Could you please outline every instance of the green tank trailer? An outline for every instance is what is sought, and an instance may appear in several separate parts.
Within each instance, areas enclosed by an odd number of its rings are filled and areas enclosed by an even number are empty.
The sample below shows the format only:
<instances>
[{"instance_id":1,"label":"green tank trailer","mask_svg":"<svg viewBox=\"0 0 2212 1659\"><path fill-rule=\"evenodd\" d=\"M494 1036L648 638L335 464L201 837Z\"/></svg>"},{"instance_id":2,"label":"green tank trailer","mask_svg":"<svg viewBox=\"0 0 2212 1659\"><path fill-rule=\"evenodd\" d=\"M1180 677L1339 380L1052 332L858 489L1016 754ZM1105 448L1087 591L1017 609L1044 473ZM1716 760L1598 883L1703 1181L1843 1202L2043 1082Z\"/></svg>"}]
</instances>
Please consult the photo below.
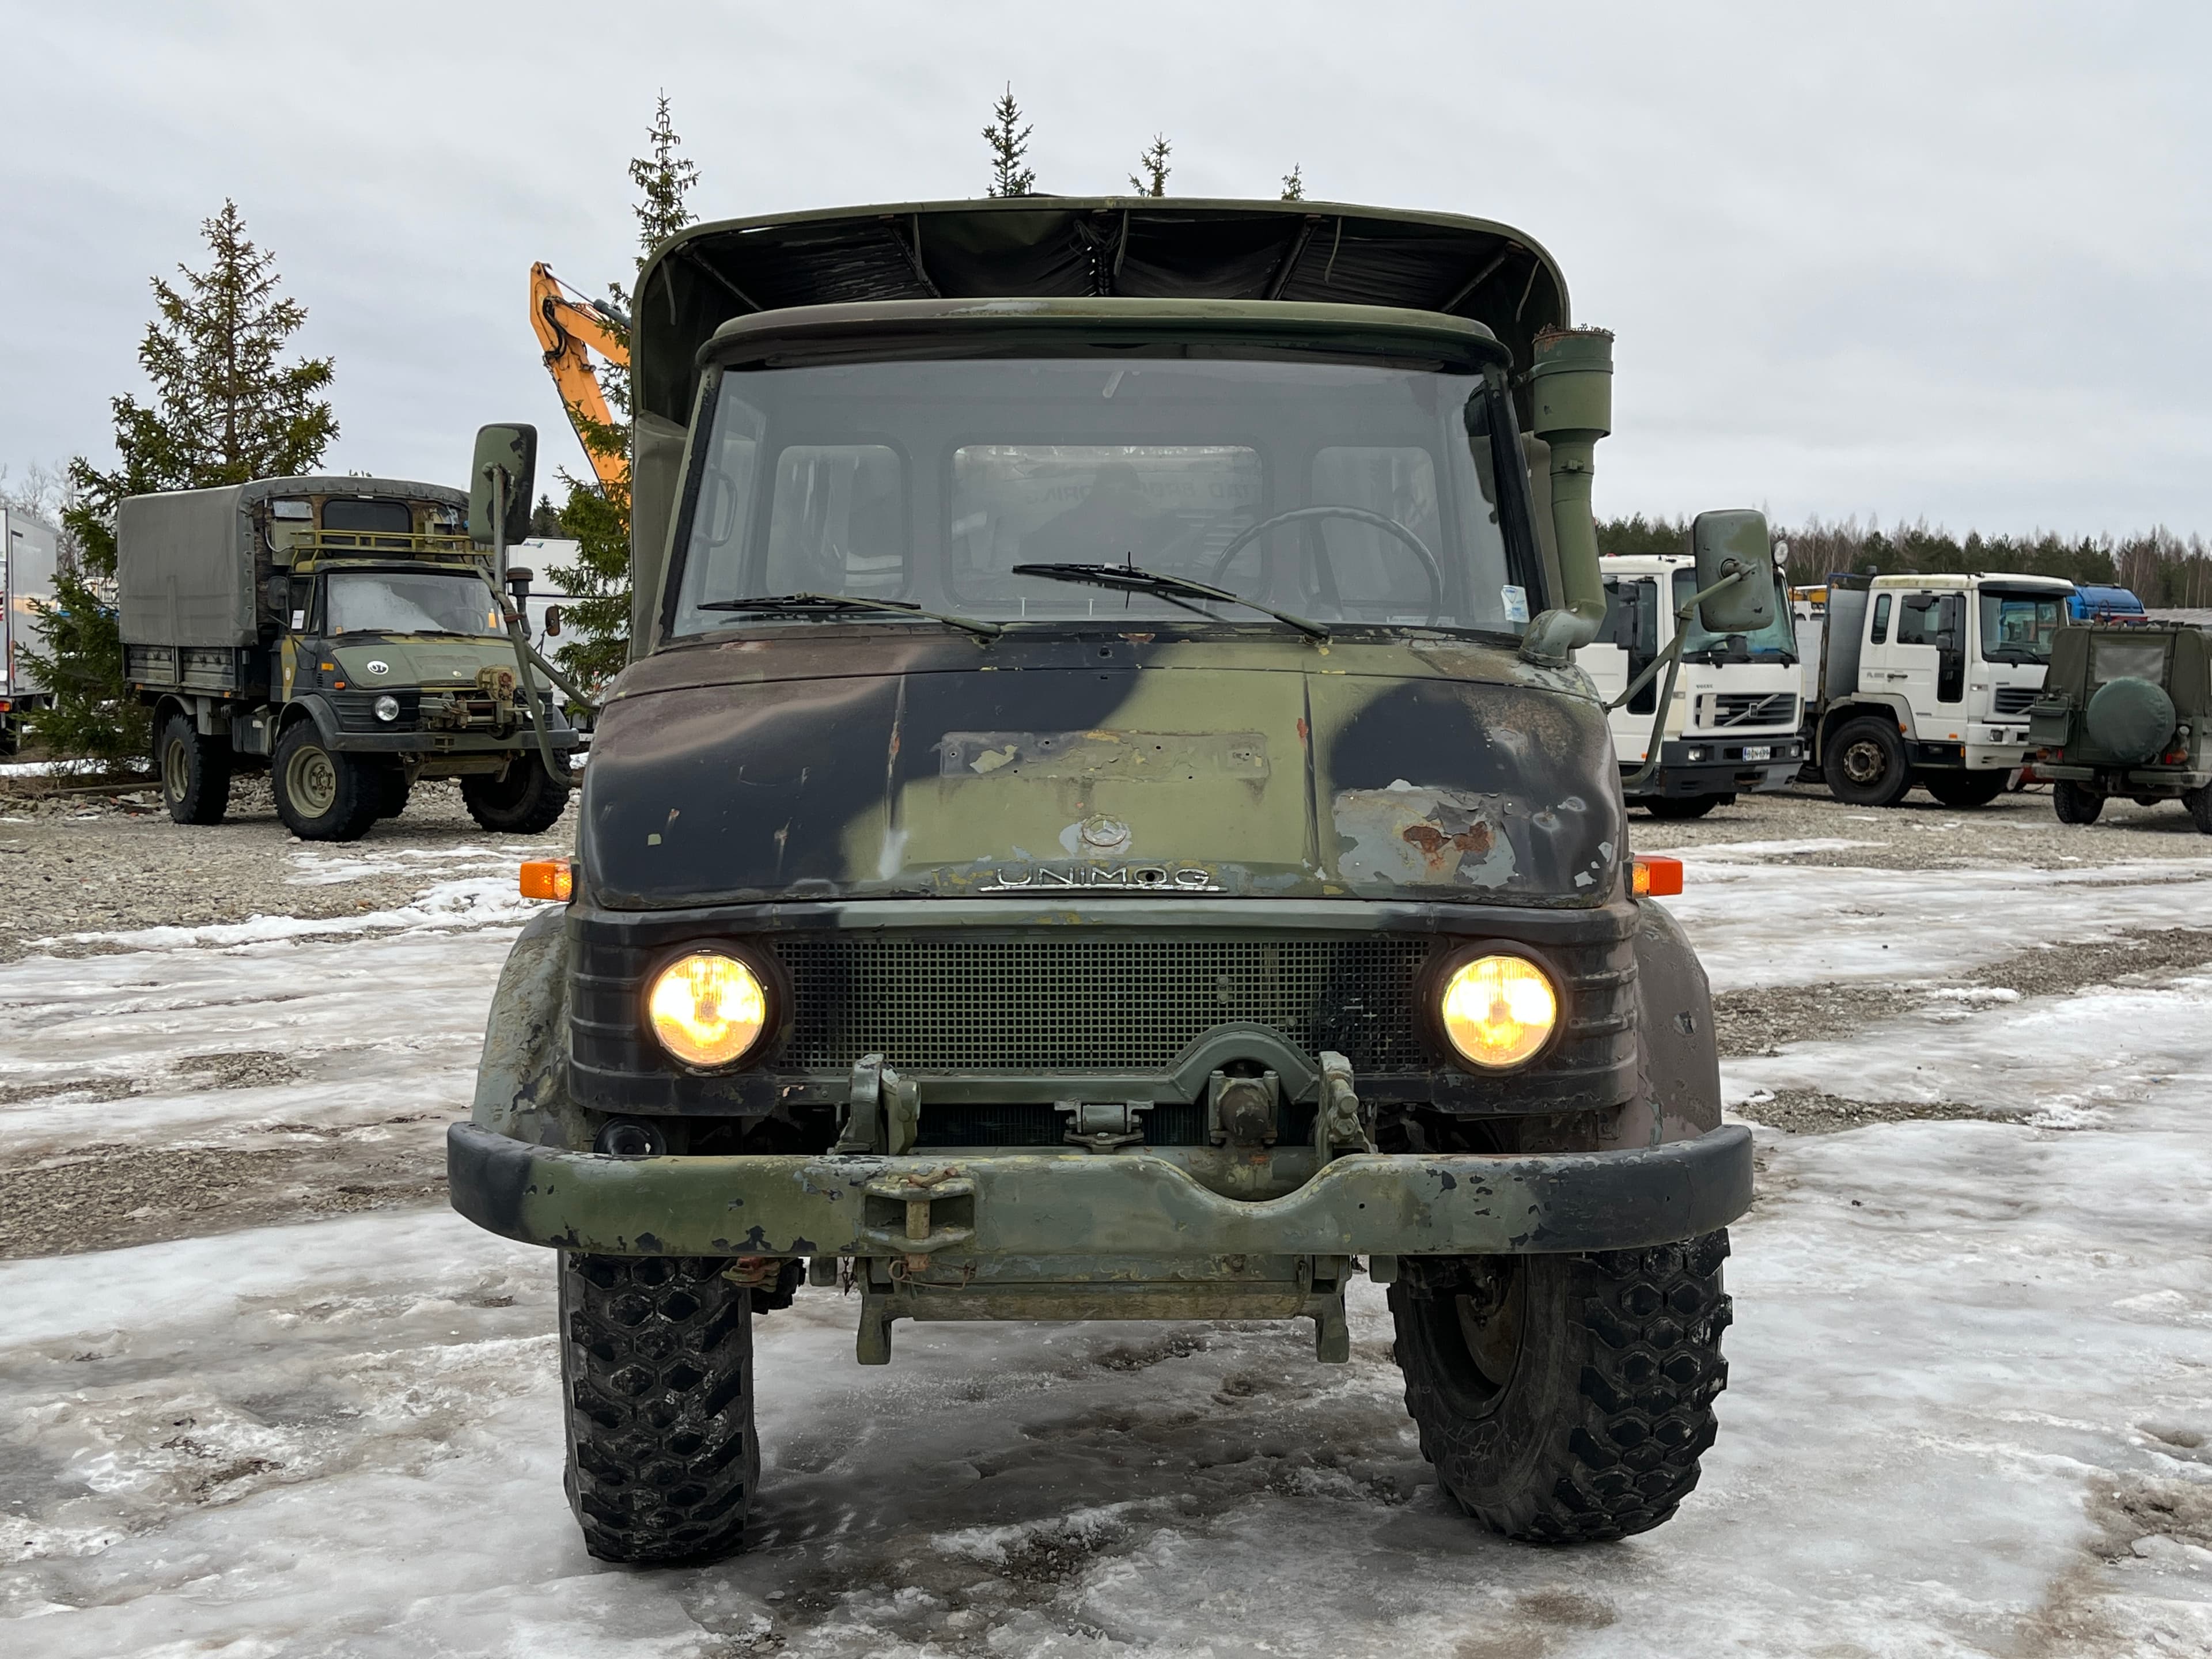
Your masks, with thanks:
<instances>
[{"instance_id":1,"label":"green tank trailer","mask_svg":"<svg viewBox=\"0 0 2212 1659\"><path fill-rule=\"evenodd\" d=\"M2056 632L2042 696L2029 710L2035 775L2053 782L2055 814L2062 823L2087 825L2097 820L2106 799L2115 796L2147 805L2173 799L2184 805L2199 831L2212 836L2212 749L2207 746L2207 726L2212 720L2212 635L2202 627L2175 622L2069 623Z\"/></svg>"},{"instance_id":2,"label":"green tank trailer","mask_svg":"<svg viewBox=\"0 0 2212 1659\"><path fill-rule=\"evenodd\" d=\"M1751 1200L1749 1132L1723 1123L1707 979L1631 853L1607 711L1573 658L1606 614L1589 502L1593 449L1610 425L1611 336L1572 326L1559 270L1524 234L1475 219L1309 204L1012 198L698 225L661 246L635 296L635 653L599 718L573 864L528 878L563 903L525 927L496 990L471 1119L449 1131L453 1205L483 1228L557 1250L569 1498L594 1555L641 1563L704 1559L739 1545L757 1478L751 1321L808 1283L856 1291L859 1362L888 1363L896 1321L1305 1318L1322 1364L1346 1361L1346 1285L1359 1271L1387 1287L1409 1410L1445 1492L1484 1525L1535 1542L1607 1540L1661 1524L1694 1486L1723 1381L1725 1228ZM1774 605L1765 520L1730 512L1697 523L1698 616L1716 634L1766 626Z\"/></svg>"},{"instance_id":3,"label":"green tank trailer","mask_svg":"<svg viewBox=\"0 0 2212 1659\"><path fill-rule=\"evenodd\" d=\"M349 841L402 811L420 777L459 777L466 807L483 828L507 834L540 834L559 819L570 793L568 756L584 742L551 694L537 687L510 620L531 574L510 570L507 592L494 580L489 526L470 523L471 497L441 485L353 476L270 478L234 486L129 497L118 516L118 617L130 692L151 711L155 757L167 806L178 823L220 823L234 771L267 769L281 821L303 840Z\"/></svg>"}]
</instances>

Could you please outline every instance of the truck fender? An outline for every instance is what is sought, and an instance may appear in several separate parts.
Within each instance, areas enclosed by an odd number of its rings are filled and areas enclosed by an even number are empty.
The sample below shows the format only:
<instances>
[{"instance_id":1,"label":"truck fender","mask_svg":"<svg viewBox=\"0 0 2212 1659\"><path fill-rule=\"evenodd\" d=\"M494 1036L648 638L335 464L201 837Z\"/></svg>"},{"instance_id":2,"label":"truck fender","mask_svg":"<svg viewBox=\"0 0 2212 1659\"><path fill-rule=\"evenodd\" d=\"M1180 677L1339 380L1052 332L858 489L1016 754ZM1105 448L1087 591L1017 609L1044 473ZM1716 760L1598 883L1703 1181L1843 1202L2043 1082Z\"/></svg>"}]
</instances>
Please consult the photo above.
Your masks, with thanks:
<instances>
[{"instance_id":1,"label":"truck fender","mask_svg":"<svg viewBox=\"0 0 2212 1659\"><path fill-rule=\"evenodd\" d=\"M1911 705L1901 696L1886 694L1864 694L1833 704L1821 717L1820 752L1824 756L1828 740L1844 722L1865 715L1887 714L1893 718L1908 741L1914 736Z\"/></svg>"},{"instance_id":2,"label":"truck fender","mask_svg":"<svg viewBox=\"0 0 2212 1659\"><path fill-rule=\"evenodd\" d=\"M1638 1035L1640 1101L1650 1108L1655 1144L1692 1139L1721 1123L1721 1097L1716 1034L1708 978L1681 927L1664 906L1648 898L1638 902L1638 920L1633 938L1639 995Z\"/></svg>"},{"instance_id":3,"label":"truck fender","mask_svg":"<svg viewBox=\"0 0 2212 1659\"><path fill-rule=\"evenodd\" d=\"M551 907L527 921L507 955L489 1013L471 1117L478 1127L532 1144L582 1150L590 1145L590 1129L568 1093L568 1011L573 945L568 934L566 908Z\"/></svg>"},{"instance_id":4,"label":"truck fender","mask_svg":"<svg viewBox=\"0 0 2212 1659\"><path fill-rule=\"evenodd\" d=\"M325 699L319 696L309 694L296 698L284 707L278 727L280 736L303 720L312 720L324 743L334 751L341 745L341 734L335 712Z\"/></svg>"}]
</instances>

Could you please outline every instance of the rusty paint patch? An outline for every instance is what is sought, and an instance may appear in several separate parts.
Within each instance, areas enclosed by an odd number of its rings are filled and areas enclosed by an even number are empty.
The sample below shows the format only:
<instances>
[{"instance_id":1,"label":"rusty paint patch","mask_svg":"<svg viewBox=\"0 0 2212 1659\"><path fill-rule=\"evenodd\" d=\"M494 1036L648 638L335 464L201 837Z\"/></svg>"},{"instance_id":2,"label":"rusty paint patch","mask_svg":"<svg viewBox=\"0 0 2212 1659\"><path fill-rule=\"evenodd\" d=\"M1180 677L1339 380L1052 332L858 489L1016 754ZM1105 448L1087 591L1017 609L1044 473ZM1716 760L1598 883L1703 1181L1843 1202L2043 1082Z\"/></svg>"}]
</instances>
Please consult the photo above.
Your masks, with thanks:
<instances>
[{"instance_id":1,"label":"rusty paint patch","mask_svg":"<svg viewBox=\"0 0 2212 1659\"><path fill-rule=\"evenodd\" d=\"M1340 874L1355 885L1503 887L1511 882L1516 867L1513 850L1497 820L1500 809L1494 799L1461 790L1418 786L1400 779L1384 789L1342 791L1333 797L1333 819L1342 844L1338 860Z\"/></svg>"}]
</instances>

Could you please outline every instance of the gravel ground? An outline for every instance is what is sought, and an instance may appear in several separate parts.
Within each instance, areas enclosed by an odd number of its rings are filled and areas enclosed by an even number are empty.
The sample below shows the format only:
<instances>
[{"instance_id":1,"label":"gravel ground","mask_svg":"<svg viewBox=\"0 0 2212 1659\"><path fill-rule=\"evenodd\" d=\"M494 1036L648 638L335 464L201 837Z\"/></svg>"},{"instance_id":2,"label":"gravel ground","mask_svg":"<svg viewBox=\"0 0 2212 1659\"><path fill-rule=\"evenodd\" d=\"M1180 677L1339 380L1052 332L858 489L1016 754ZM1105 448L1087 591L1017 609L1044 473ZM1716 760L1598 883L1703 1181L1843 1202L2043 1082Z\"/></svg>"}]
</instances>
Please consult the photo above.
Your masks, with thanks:
<instances>
[{"instance_id":1,"label":"gravel ground","mask_svg":"<svg viewBox=\"0 0 2212 1659\"><path fill-rule=\"evenodd\" d=\"M0 962L30 955L36 942L76 933L240 922L258 915L326 918L398 907L447 874L435 854L477 853L516 841L487 835L469 817L454 781L418 783L404 816L377 823L360 842L342 845L300 842L277 820L265 776L234 780L227 821L214 826L180 826L169 820L156 788L124 797L54 793L16 779L0 790L0 876L9 897L0 911ZM529 844L550 856L571 851L574 806L558 824ZM111 946L68 942L37 945L43 954L76 955ZM359 873L338 880L339 871L356 866Z\"/></svg>"},{"instance_id":2,"label":"gravel ground","mask_svg":"<svg viewBox=\"0 0 2212 1659\"><path fill-rule=\"evenodd\" d=\"M1823 789L1802 785L1787 791L1745 796L1698 820L1665 822L1632 809L1629 836L1635 848L1650 853L1744 841L1847 840L1862 845L1797 852L1791 860L1812 866L1917 869L1999 863L2050 869L2160 858L2201 858L2212 854L2212 838L2197 834L2185 810L2177 803L2146 807L2111 800L2094 826L2068 826L2057 823L2047 786L2002 796L1984 808L1948 809L1917 789L1899 805L1887 809L1857 808L1838 802Z\"/></svg>"}]
</instances>

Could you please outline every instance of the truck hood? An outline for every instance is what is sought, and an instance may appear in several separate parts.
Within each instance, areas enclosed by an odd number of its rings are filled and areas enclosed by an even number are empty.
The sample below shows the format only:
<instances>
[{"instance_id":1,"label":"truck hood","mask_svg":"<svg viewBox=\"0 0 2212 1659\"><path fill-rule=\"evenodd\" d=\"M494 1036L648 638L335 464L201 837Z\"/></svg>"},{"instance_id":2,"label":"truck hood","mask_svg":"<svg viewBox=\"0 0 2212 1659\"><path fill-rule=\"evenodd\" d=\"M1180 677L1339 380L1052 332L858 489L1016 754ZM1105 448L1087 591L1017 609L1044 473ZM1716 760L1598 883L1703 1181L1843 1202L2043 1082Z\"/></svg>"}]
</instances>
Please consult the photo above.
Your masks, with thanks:
<instances>
[{"instance_id":1,"label":"truck hood","mask_svg":"<svg viewBox=\"0 0 2212 1659\"><path fill-rule=\"evenodd\" d=\"M1153 644L1141 637L975 646L965 641L903 640L884 629L863 644L757 640L665 653L629 670L600 719L585 787L579 847L588 890L599 904L628 910L760 900L1066 893L1418 898L1589 907L1617 895L1624 848L1617 773L1604 717L1580 673L1534 670L1504 653L1460 645Z\"/></svg>"},{"instance_id":2,"label":"truck hood","mask_svg":"<svg viewBox=\"0 0 2212 1659\"><path fill-rule=\"evenodd\" d=\"M328 653L349 685L366 690L474 685L479 670L487 666L514 667L513 647L503 638L471 638L442 635L374 636L357 641L350 638Z\"/></svg>"}]
</instances>

